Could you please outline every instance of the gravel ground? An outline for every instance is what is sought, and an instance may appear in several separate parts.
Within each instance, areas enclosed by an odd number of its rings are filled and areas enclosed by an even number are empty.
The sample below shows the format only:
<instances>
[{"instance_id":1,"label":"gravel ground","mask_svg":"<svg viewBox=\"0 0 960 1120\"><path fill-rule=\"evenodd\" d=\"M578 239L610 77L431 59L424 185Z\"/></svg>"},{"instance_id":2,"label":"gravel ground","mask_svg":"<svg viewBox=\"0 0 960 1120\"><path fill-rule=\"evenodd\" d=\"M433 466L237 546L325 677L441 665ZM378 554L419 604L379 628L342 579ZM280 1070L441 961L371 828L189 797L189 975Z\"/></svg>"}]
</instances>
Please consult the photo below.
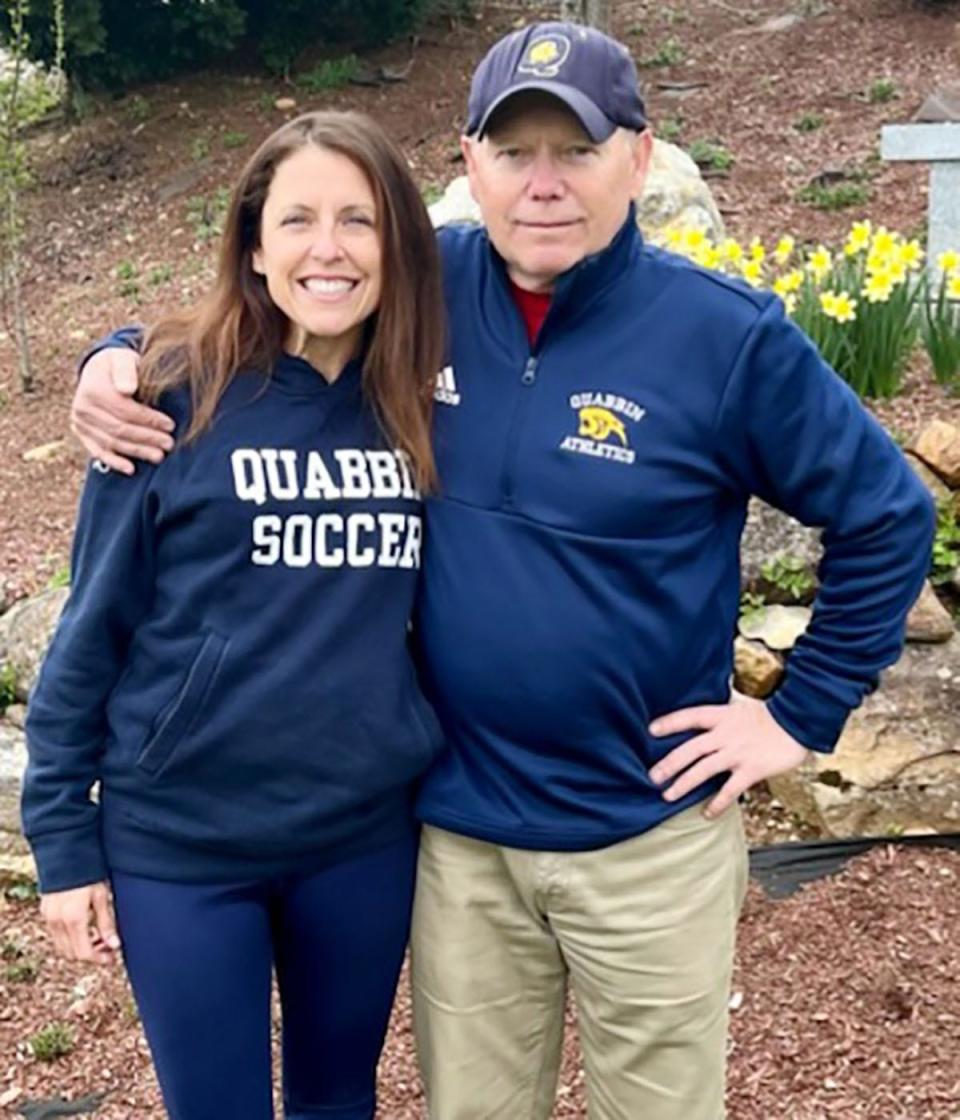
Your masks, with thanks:
<instances>
[{"instance_id":1,"label":"gravel ground","mask_svg":"<svg viewBox=\"0 0 960 1120\"><path fill-rule=\"evenodd\" d=\"M734 984L729 1099L730 1120L960 1120L960 967L960 852L890 847L875 849L830 879L807 886L789 899L773 902L752 885L742 920ZM128 988L120 971L101 971L61 962L50 956L35 902L7 898L2 903L4 974L0 990L0 1115L14 1116L26 1100L59 1096L72 1100L97 1092L107 1093L96 1120L160 1120L164 1116ZM381 1067L379 1120L423 1120L424 1112L413 1050L407 979L403 978ZM572 1008L554 1120L571 1120L587 1116ZM41 1061L31 1053L30 1039L51 1024L65 1024L72 1037L72 1051L52 1061Z\"/></svg>"}]
</instances>

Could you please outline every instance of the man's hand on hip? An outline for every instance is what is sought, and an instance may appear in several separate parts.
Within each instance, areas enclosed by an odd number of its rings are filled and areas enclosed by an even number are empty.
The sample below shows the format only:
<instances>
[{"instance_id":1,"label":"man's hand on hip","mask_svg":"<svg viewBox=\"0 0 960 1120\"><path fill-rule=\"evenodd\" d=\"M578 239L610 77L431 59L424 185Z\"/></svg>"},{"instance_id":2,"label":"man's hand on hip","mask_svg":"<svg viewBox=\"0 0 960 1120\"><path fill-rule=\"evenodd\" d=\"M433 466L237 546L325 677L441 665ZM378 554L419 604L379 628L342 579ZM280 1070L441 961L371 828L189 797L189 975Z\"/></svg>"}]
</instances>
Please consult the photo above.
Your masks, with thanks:
<instances>
[{"instance_id":1,"label":"man's hand on hip","mask_svg":"<svg viewBox=\"0 0 960 1120\"><path fill-rule=\"evenodd\" d=\"M730 776L705 809L706 816L716 816L723 812L746 790L760 781L793 768L803 761L808 751L778 724L762 701L744 697L719 705L706 705L677 710L655 720L650 728L652 734L659 736L697 729L703 732L674 749L653 767L650 777L660 786L672 781L662 796L669 801L677 800L717 774L728 772Z\"/></svg>"},{"instance_id":2,"label":"man's hand on hip","mask_svg":"<svg viewBox=\"0 0 960 1120\"><path fill-rule=\"evenodd\" d=\"M129 475L134 473L133 458L159 463L173 446L174 423L167 415L133 400L138 384L139 354L126 348L112 347L98 352L84 365L71 409L71 429L89 454L114 470Z\"/></svg>"}]
</instances>

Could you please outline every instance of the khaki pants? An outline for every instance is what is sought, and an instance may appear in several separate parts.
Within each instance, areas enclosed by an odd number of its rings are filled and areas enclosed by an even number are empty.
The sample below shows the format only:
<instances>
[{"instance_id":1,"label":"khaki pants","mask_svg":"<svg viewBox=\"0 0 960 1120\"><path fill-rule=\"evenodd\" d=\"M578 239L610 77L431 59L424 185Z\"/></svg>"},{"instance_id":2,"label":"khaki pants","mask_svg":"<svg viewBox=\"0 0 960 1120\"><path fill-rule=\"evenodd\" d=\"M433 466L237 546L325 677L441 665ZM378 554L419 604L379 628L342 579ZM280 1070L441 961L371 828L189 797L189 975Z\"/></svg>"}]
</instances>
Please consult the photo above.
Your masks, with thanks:
<instances>
[{"instance_id":1,"label":"khaki pants","mask_svg":"<svg viewBox=\"0 0 960 1120\"><path fill-rule=\"evenodd\" d=\"M431 1120L547 1120L552 1113L560 1060L567 979L576 1000L590 1120L722 1120L729 992L736 923L746 886L747 860L739 808L709 822L698 805L630 840L596 851L568 853L534 852L492 845L426 826L422 835L412 938L415 1030Z\"/></svg>"}]
</instances>

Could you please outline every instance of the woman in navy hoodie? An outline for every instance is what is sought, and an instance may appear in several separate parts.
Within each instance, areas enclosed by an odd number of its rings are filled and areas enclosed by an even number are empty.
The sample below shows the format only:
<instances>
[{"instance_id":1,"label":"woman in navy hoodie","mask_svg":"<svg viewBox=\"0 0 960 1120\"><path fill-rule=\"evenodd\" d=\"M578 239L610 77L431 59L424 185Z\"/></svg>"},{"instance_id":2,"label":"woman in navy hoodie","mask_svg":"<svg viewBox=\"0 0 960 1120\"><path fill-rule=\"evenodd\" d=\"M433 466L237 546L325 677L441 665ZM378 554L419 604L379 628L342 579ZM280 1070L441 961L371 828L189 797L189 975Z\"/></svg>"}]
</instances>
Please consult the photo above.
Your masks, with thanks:
<instances>
[{"instance_id":1,"label":"woman in navy hoodie","mask_svg":"<svg viewBox=\"0 0 960 1120\"><path fill-rule=\"evenodd\" d=\"M107 962L121 946L172 1120L268 1120L273 1115L270 1052L270 976L275 969L282 1003L284 1094L286 1120L367 1120L375 1114L374 1077L407 936L414 879L416 838L410 807L411 785L441 747L440 729L419 691L407 650L408 623L420 561L421 493L435 482L429 434L433 383L443 355L439 266L431 224L401 156L373 122L357 114L319 113L299 117L273 134L248 162L232 195L214 288L197 305L158 324L144 339L143 397L176 416L178 447L161 465L140 467L133 480L94 461L82 495L72 561L73 587L30 703L23 820L39 868L43 913L58 948L66 957Z\"/></svg>"}]
</instances>

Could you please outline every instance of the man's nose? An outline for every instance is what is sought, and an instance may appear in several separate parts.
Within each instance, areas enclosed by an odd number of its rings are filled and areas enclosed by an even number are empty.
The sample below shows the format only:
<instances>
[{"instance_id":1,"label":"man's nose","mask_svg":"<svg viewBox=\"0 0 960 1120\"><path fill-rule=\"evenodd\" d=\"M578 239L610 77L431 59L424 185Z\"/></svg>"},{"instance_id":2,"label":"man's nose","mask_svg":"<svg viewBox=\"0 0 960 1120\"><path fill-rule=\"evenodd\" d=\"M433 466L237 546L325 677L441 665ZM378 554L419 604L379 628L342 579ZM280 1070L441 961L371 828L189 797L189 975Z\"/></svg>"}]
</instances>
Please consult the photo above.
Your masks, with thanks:
<instances>
[{"instance_id":1,"label":"man's nose","mask_svg":"<svg viewBox=\"0 0 960 1120\"><path fill-rule=\"evenodd\" d=\"M540 200L547 200L561 197L565 188L565 184L556 161L549 153L541 152L534 159L531 167L527 190L531 197Z\"/></svg>"}]
</instances>

